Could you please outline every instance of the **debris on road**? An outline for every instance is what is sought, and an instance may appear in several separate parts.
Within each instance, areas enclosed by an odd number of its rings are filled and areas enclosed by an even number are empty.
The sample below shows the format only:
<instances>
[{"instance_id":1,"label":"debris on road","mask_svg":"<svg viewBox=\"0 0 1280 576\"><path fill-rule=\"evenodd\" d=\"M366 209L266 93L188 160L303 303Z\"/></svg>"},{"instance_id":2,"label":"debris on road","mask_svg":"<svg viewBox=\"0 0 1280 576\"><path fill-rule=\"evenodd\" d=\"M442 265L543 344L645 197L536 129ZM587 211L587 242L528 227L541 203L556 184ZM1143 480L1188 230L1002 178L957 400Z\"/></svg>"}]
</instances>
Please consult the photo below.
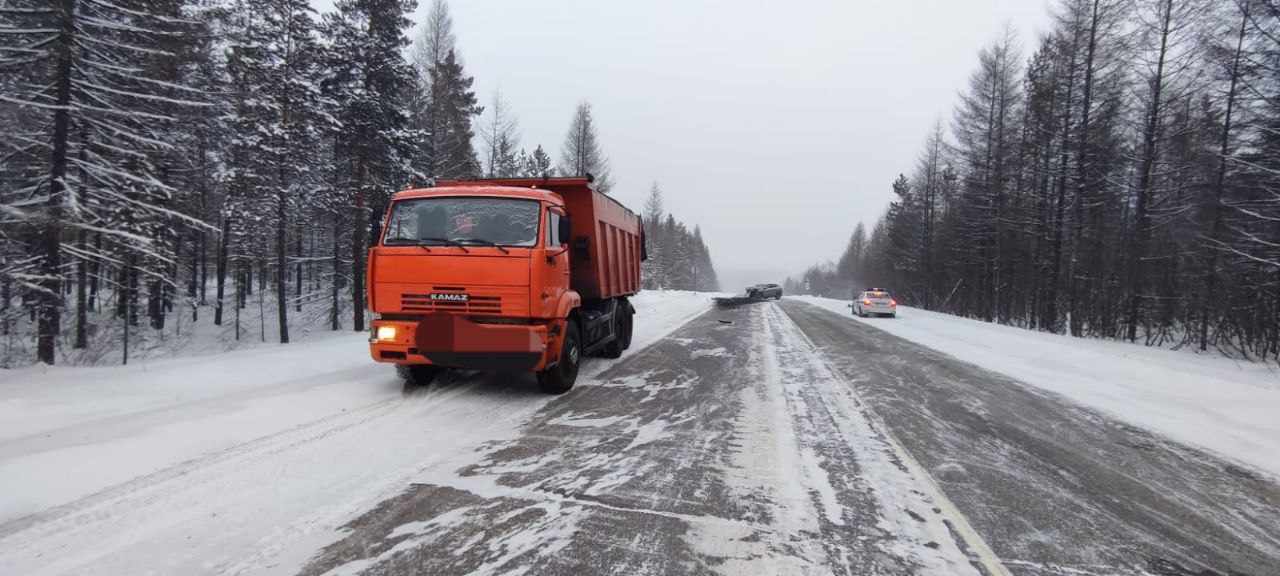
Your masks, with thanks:
<instances>
[{"instance_id":1,"label":"debris on road","mask_svg":"<svg viewBox=\"0 0 1280 576\"><path fill-rule=\"evenodd\" d=\"M746 287L744 293L738 295L713 298L718 306L723 307L734 308L741 305L765 301L770 299L777 300L782 297L782 288L776 284L759 284Z\"/></svg>"},{"instance_id":2,"label":"debris on road","mask_svg":"<svg viewBox=\"0 0 1280 576\"><path fill-rule=\"evenodd\" d=\"M763 300L744 295L734 295L736 296L720 297L716 297L713 299L718 307L735 308L742 305L763 302Z\"/></svg>"}]
</instances>

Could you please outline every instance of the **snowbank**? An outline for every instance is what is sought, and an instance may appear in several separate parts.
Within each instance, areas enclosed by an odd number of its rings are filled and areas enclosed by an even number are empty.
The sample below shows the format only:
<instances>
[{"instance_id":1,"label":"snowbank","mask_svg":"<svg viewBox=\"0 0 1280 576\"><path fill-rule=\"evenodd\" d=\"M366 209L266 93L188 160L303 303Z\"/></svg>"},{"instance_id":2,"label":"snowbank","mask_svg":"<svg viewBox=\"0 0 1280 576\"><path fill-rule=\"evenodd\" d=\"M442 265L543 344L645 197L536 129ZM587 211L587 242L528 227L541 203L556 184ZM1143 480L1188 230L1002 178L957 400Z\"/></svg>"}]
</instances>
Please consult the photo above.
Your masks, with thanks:
<instances>
[{"instance_id":1,"label":"snowbank","mask_svg":"<svg viewBox=\"0 0 1280 576\"><path fill-rule=\"evenodd\" d=\"M1044 333L900 306L899 318L855 318L851 313L847 301L799 295L799 300L986 368L1067 397L1082 404L1185 443L1197 445L1280 476L1280 370L1273 366L1124 343Z\"/></svg>"},{"instance_id":2,"label":"snowbank","mask_svg":"<svg viewBox=\"0 0 1280 576\"><path fill-rule=\"evenodd\" d=\"M711 308L713 298L726 294L668 290L647 290L641 292L630 300L637 311L633 331L632 346L628 354L653 343Z\"/></svg>"}]
</instances>

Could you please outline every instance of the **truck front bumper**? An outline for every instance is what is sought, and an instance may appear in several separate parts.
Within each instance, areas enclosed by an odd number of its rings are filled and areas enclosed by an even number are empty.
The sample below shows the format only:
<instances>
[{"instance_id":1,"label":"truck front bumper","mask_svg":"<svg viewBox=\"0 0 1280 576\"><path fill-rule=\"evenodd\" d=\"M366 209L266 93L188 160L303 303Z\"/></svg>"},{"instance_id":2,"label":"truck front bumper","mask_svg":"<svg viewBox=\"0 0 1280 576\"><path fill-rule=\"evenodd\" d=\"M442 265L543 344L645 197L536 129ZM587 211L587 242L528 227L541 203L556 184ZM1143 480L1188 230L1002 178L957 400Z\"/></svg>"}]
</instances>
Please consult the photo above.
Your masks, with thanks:
<instances>
[{"instance_id":1,"label":"truck front bumper","mask_svg":"<svg viewBox=\"0 0 1280 576\"><path fill-rule=\"evenodd\" d=\"M462 316L449 314L429 314L418 320L373 320L369 342L372 359L379 362L414 365L437 365L443 367L495 371L520 371L541 370L547 366L551 329L547 323L519 324L474 322Z\"/></svg>"}]
</instances>

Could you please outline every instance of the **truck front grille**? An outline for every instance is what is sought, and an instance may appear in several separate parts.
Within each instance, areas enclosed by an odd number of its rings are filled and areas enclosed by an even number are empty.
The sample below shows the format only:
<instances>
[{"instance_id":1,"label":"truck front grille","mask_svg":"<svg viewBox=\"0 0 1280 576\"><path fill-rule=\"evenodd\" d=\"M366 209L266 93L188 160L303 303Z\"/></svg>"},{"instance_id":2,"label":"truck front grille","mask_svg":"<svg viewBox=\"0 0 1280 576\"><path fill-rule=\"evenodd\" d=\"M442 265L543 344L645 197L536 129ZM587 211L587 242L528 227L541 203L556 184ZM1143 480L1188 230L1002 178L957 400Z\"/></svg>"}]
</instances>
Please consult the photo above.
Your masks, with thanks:
<instances>
[{"instance_id":1,"label":"truck front grille","mask_svg":"<svg viewBox=\"0 0 1280 576\"><path fill-rule=\"evenodd\" d=\"M437 286L433 287L435 295L454 294L467 294L466 300L460 300L432 299L432 294L417 294L405 293L401 295L401 310L408 312L457 312L487 314L500 314L502 310L502 297L495 295L482 295L468 294L462 288Z\"/></svg>"}]
</instances>

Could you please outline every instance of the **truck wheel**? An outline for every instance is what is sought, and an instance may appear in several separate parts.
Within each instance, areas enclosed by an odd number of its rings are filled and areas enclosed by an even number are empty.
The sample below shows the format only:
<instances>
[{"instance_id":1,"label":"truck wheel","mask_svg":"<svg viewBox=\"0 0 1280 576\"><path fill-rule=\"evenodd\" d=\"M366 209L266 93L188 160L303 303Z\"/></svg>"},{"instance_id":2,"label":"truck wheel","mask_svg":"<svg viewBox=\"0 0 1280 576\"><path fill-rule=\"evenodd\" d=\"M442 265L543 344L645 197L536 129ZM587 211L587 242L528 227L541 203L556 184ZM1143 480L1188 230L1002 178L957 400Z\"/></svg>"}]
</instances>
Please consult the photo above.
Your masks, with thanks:
<instances>
[{"instance_id":1,"label":"truck wheel","mask_svg":"<svg viewBox=\"0 0 1280 576\"><path fill-rule=\"evenodd\" d=\"M601 356L606 358L615 359L621 357L623 351L629 347L631 321L628 306L624 302L617 307L613 321L612 329L615 339L611 342L605 345L601 350Z\"/></svg>"},{"instance_id":2,"label":"truck wheel","mask_svg":"<svg viewBox=\"0 0 1280 576\"><path fill-rule=\"evenodd\" d=\"M623 325L620 337L622 340L622 346L624 350L631 347L634 323L634 315L628 305L626 311L623 317Z\"/></svg>"},{"instance_id":3,"label":"truck wheel","mask_svg":"<svg viewBox=\"0 0 1280 576\"><path fill-rule=\"evenodd\" d=\"M402 374L405 376L406 383L413 386L422 387L429 386L442 371L440 367L433 365L409 365Z\"/></svg>"},{"instance_id":4,"label":"truck wheel","mask_svg":"<svg viewBox=\"0 0 1280 576\"><path fill-rule=\"evenodd\" d=\"M552 394L562 394L569 391L575 383L582 357L581 343L576 323L571 320L567 322L565 334L562 340L562 345L559 364L550 368L537 372L537 380L541 391Z\"/></svg>"}]
</instances>

